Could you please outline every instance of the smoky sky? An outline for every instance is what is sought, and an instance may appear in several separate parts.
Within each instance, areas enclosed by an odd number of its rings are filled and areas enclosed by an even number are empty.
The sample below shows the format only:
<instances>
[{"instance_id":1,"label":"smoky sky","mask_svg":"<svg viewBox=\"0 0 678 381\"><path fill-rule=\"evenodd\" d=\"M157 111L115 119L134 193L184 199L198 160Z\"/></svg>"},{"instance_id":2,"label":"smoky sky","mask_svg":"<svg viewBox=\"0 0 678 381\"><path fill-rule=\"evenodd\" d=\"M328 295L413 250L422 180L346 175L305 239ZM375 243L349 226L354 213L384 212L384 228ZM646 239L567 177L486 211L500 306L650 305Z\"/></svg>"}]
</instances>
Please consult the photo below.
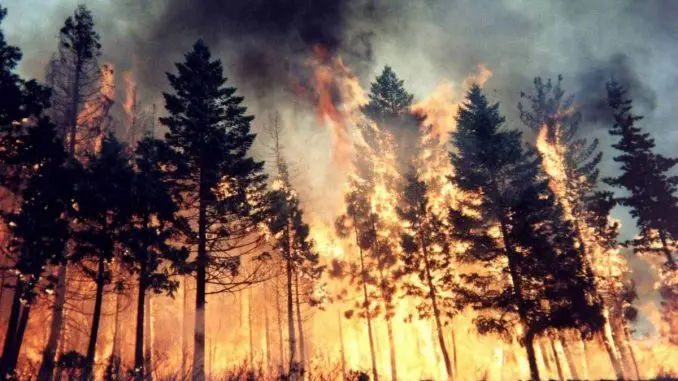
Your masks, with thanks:
<instances>
[{"instance_id":1,"label":"smoky sky","mask_svg":"<svg viewBox=\"0 0 678 381\"><path fill-rule=\"evenodd\" d=\"M499 101L509 127L521 128L516 108L521 90L530 92L533 77L553 78L562 73L567 94L573 94L582 114L581 134L601 137L605 153L601 169L604 176L615 175L618 170L606 131L610 122L605 97L605 83L612 78L627 86L636 106L635 110L645 115L642 126L656 137L658 152L677 157L678 133L675 123L678 113L678 0L224 0L3 0L9 12L2 26L9 42L21 47L25 55L19 70L27 76L43 79L45 66L56 48L58 28L80 2L91 8L103 44L103 60L113 63L118 71L134 70L144 103L161 102L161 92L169 89L165 75L199 37L205 40L216 57L222 59L230 85L235 85L256 117L255 129L272 109L289 110L296 100L291 92L291 78L302 77L313 46L319 44L336 54L355 72L365 89L385 65L390 65L417 99L425 98L444 80L459 84L482 63L494 73L484 87L491 101ZM296 158L307 171L311 191L305 200L318 199L317 204L327 203L327 189L341 187L315 180L333 169L328 164L330 145L312 115L306 119L287 119L289 156ZM622 240L635 235L635 223L624 210L615 210L615 217L622 219Z\"/></svg>"},{"instance_id":2,"label":"smoky sky","mask_svg":"<svg viewBox=\"0 0 678 381\"><path fill-rule=\"evenodd\" d=\"M516 108L521 90L530 92L534 76L551 77L563 74L565 91L574 95L584 119L581 128L583 134L602 134L609 123L604 84L613 77L627 86L638 110L647 116L643 126L663 136L658 148L670 154L678 137L670 121L678 118L674 105L678 91L678 51L676 47L678 2L670 0L635 1L631 0L556 0L544 1L520 0L164 0L5 0L10 13L2 26L10 42L20 46L26 54L20 68L26 75L43 78L46 63L55 48L58 28L79 2L84 2L93 12L103 45L103 60L113 62L118 70L135 70L143 102L160 102L160 91L168 90L165 72L174 70L173 66L198 38L203 38L222 61L230 84L236 86L253 112L259 115L273 108L286 108L291 102L291 78L302 76L313 46L318 44L339 55L358 76L365 89L385 65L391 65L417 99L423 99L443 81L448 80L458 84L482 63L494 72L485 87L491 99L499 102L510 127L521 128Z\"/></svg>"}]
</instances>

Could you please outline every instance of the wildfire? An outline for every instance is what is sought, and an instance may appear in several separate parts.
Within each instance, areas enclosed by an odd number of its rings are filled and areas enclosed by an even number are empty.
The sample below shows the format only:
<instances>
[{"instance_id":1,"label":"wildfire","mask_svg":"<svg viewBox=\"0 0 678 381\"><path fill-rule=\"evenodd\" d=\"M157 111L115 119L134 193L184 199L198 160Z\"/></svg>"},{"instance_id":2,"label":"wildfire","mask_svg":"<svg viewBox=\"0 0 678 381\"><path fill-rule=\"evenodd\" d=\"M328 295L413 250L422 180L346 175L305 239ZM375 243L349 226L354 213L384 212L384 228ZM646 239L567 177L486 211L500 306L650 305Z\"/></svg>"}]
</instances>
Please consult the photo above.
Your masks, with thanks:
<instances>
[{"instance_id":1,"label":"wildfire","mask_svg":"<svg viewBox=\"0 0 678 381\"><path fill-rule=\"evenodd\" d=\"M100 148L102 140L108 131L108 113L112 105L115 98L115 85L114 68L112 64L107 63L102 66L97 92L88 98L83 108L80 112L77 119L78 129L76 139L77 151L81 153L88 152L98 152Z\"/></svg>"},{"instance_id":2,"label":"wildfire","mask_svg":"<svg viewBox=\"0 0 678 381\"><path fill-rule=\"evenodd\" d=\"M441 145L446 143L450 133L453 132L456 124L455 119L457 110L463 97L463 93L474 83L483 86L493 75L492 71L482 64L477 65L477 72L469 76L463 80L459 91L453 82L449 80L443 81L428 97L413 105L412 110L428 116L424 124L433 126L432 135L439 137Z\"/></svg>"},{"instance_id":3,"label":"wildfire","mask_svg":"<svg viewBox=\"0 0 678 381\"><path fill-rule=\"evenodd\" d=\"M359 107L368 102L364 91L360 85L358 79L349 68L345 66L341 58L336 55L331 55L325 47L316 44L313 48L313 56L307 61L307 65L313 72L312 86L317 96L316 113L319 125L327 126L332 134L334 151L333 155L335 164L342 167L350 164L350 155L352 151L352 142L350 138L349 128L358 120Z\"/></svg>"}]
</instances>

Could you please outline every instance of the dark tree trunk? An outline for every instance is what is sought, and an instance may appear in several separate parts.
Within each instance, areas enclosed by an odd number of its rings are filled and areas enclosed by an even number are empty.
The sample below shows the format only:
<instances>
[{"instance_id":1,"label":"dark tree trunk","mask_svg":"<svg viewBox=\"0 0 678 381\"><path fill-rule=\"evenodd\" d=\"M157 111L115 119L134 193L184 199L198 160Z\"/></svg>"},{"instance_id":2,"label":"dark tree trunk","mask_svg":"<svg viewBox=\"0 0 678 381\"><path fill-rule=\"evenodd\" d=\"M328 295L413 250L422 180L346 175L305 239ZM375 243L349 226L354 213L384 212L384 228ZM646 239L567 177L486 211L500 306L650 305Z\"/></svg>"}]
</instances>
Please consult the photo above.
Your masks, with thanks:
<instances>
[{"instance_id":1,"label":"dark tree trunk","mask_svg":"<svg viewBox=\"0 0 678 381\"><path fill-rule=\"evenodd\" d=\"M147 293L145 303L145 311L144 318L145 322L144 343L144 357L145 381L152 381L153 340L152 313L152 294L148 292L148 286L147 289Z\"/></svg>"},{"instance_id":2,"label":"dark tree trunk","mask_svg":"<svg viewBox=\"0 0 678 381\"><path fill-rule=\"evenodd\" d=\"M193 381L205 381L205 313L206 291L206 274L208 259L206 248L206 235L207 221L206 198L205 194L208 190L204 189L203 178L203 174L201 173L200 185L199 196L200 194L199 207L197 268L196 281L196 305L195 314L194 347L192 377Z\"/></svg>"},{"instance_id":3,"label":"dark tree trunk","mask_svg":"<svg viewBox=\"0 0 678 381\"><path fill-rule=\"evenodd\" d=\"M17 330L14 340L14 345L12 349L10 361L10 369L12 370L16 369L16 366L18 362L19 355L30 314L31 306L30 304L25 304L22 309L21 316Z\"/></svg>"},{"instance_id":4,"label":"dark tree trunk","mask_svg":"<svg viewBox=\"0 0 678 381\"><path fill-rule=\"evenodd\" d=\"M187 380L188 376L188 370L189 344L190 328L188 322L188 310L189 312L188 303L188 276L184 276L183 283L182 318L182 342L181 365L181 374L182 380Z\"/></svg>"},{"instance_id":5,"label":"dark tree trunk","mask_svg":"<svg viewBox=\"0 0 678 381\"><path fill-rule=\"evenodd\" d=\"M303 380L305 376L305 345L303 329L301 310L300 296L299 291L299 277L298 272L295 275L295 298L296 306L297 322L299 337L299 346L300 360L299 362L300 366L299 370L300 378Z\"/></svg>"},{"instance_id":6,"label":"dark tree trunk","mask_svg":"<svg viewBox=\"0 0 678 381\"><path fill-rule=\"evenodd\" d=\"M14 370L15 364L11 363L12 354L14 350L16 334L18 329L21 312L21 291L20 291L23 282L17 277L17 281L16 281L10 315L8 322L2 354L0 361L0 380L6 379Z\"/></svg>"},{"instance_id":7,"label":"dark tree trunk","mask_svg":"<svg viewBox=\"0 0 678 381\"><path fill-rule=\"evenodd\" d=\"M98 263L98 267L96 285L96 292L94 309L89 340L84 368L82 378L83 381L87 381L91 380L96 351L96 346L100 322L105 282L105 261L103 257L100 257Z\"/></svg>"},{"instance_id":8,"label":"dark tree trunk","mask_svg":"<svg viewBox=\"0 0 678 381\"><path fill-rule=\"evenodd\" d=\"M430 269L430 263L427 248L422 234L420 234L420 243L424 259L424 263L427 281L429 289L429 296L433 310L436 327L437 335L444 362L446 369L448 380L454 380L454 375L450 358L444 338L444 334L440 316L440 311L437 302L437 296Z\"/></svg>"},{"instance_id":9,"label":"dark tree trunk","mask_svg":"<svg viewBox=\"0 0 678 381\"><path fill-rule=\"evenodd\" d=\"M286 358L284 348L283 330L282 315L282 307L280 304L280 294L279 289L277 284L276 287L276 299L277 321L278 330L279 348L279 358L280 362L279 365L280 369L280 373L283 373L284 369L284 365L286 362Z\"/></svg>"},{"instance_id":10,"label":"dark tree trunk","mask_svg":"<svg viewBox=\"0 0 678 381\"><path fill-rule=\"evenodd\" d=\"M534 335L529 329L525 335L525 345L529 367L530 367L530 376L532 381L536 381L540 380L539 372L537 364L536 357L534 349Z\"/></svg>"},{"instance_id":11,"label":"dark tree trunk","mask_svg":"<svg viewBox=\"0 0 678 381\"><path fill-rule=\"evenodd\" d=\"M55 357L60 336L62 329L64 317L63 318L65 300L67 289L67 265L61 265L58 269L56 295L55 301L52 310L52 317L49 337L43 353L42 361L38 376L38 380L51 381L55 363Z\"/></svg>"},{"instance_id":12,"label":"dark tree trunk","mask_svg":"<svg viewBox=\"0 0 678 381\"><path fill-rule=\"evenodd\" d=\"M145 310L146 280L146 266L143 262L140 267L139 278L137 305L136 323L135 344L134 361L135 381L144 381L144 374L147 369L144 369L144 334Z\"/></svg>"},{"instance_id":13,"label":"dark tree trunk","mask_svg":"<svg viewBox=\"0 0 678 381\"><path fill-rule=\"evenodd\" d=\"M292 265L291 250L287 247L287 261L286 268L287 282L286 286L287 294L287 306L288 324L289 346L289 351L290 355L289 358L288 373L291 381L296 381L297 379L296 348L296 343L294 321L293 284L292 274L293 270ZM285 233L288 238L289 236L289 231Z\"/></svg>"},{"instance_id":14,"label":"dark tree trunk","mask_svg":"<svg viewBox=\"0 0 678 381\"><path fill-rule=\"evenodd\" d=\"M525 309L522 288L522 284L518 270L517 257L512 244L508 238L508 229L503 217L499 216L500 225L510 273L511 278L513 285L513 289L517 302L519 315L525 331L525 343L530 371L532 381L540 381L539 370L537 364L533 345L534 341L534 333L529 325L527 321L527 312Z\"/></svg>"}]
</instances>

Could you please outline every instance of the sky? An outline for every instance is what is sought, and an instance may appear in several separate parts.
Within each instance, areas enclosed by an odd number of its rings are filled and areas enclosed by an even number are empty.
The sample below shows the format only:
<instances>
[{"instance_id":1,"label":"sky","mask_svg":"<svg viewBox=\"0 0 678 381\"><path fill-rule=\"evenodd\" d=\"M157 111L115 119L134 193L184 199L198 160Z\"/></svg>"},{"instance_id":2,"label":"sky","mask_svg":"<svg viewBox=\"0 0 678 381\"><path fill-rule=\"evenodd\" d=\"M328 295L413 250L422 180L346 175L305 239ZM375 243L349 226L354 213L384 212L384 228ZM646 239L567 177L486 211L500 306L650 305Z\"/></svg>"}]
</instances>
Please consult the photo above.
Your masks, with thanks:
<instances>
[{"instance_id":1,"label":"sky","mask_svg":"<svg viewBox=\"0 0 678 381\"><path fill-rule=\"evenodd\" d=\"M394 0L229 0L3 0L10 13L2 26L10 43L22 48L24 57L19 70L28 77L43 78L45 65L56 48L59 27L77 4L85 4L92 10L103 45L103 61L114 63L117 70L135 70L142 99L147 102L160 102L160 92L167 89L165 74L197 38L203 38L223 61L229 81L237 87L254 113L264 113L275 107L285 108L293 102L289 89L288 76L307 61L313 44L321 44L341 55L358 76L364 88L385 65L390 64L417 100L424 97L444 81L460 82L482 64L494 72L485 87L491 99L500 102L509 127L521 128L516 108L521 90L530 91L534 76L553 77L563 73L566 92L573 93L583 115L581 134L599 138L605 154L602 165L603 175L614 175L617 171L606 130L609 126L609 115L605 105L605 83L613 77L628 86L638 111L646 116L642 124L657 140L657 151L670 156L678 155L677 103L678 85L678 0L545 0ZM308 149L308 141L320 141L326 137L309 127L292 126L289 146L315 161L322 162L324 153ZM632 257L633 267L637 268L640 293L649 301L656 302L649 270L642 261ZM623 209L616 209L614 215L622 221L622 240L635 235L634 223Z\"/></svg>"}]
</instances>

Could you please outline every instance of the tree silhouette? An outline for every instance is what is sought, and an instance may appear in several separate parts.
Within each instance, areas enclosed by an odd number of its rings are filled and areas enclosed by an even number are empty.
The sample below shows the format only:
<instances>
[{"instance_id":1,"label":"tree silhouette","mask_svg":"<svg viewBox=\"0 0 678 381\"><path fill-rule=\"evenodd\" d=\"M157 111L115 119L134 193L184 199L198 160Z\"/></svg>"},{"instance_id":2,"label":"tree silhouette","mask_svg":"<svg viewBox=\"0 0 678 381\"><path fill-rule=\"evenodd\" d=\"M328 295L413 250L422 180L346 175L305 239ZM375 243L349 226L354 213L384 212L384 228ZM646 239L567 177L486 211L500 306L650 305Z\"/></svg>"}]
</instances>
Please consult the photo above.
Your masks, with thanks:
<instances>
[{"instance_id":1,"label":"tree silhouette","mask_svg":"<svg viewBox=\"0 0 678 381\"><path fill-rule=\"evenodd\" d=\"M678 343L678 332L675 326L676 316L675 307L678 303L678 266L676 262L673 243L678 236L678 225L675 218L678 208L678 198L676 194L678 183L678 177L671 174L672 169L678 164L678 159L665 157L654 152L655 148L654 139L635 124L643 118L632 113L632 100L628 98L626 89L617 82L612 82L607 85L609 106L613 109L615 122L609 131L611 135L620 139L613 146L619 153L613 160L620 165L621 172L620 176L603 179L610 186L626 190L629 195L614 197L619 204L630 208L631 217L635 218L639 233L636 238L626 243L631 245L636 253L643 254L657 253L663 255L665 260L660 272L661 281L660 292L664 300L664 318L669 324L668 338L671 342Z\"/></svg>"},{"instance_id":2,"label":"tree silhouette","mask_svg":"<svg viewBox=\"0 0 678 381\"><path fill-rule=\"evenodd\" d=\"M485 266L485 272L463 274L468 286L464 292L465 302L486 313L480 315L475 321L480 333L495 332L507 337L518 327L521 332L521 341L525 345L532 379L540 379L533 346L534 337L550 328L576 327L597 330L602 320L598 306L586 297L592 286L592 280L584 274L581 259L575 247L574 230L570 223L562 218L562 211L540 172L540 161L535 152L524 148L519 131L501 129L505 119L499 115L498 104L490 104L478 86L474 84L467 94L466 103L460 107L457 118L458 129L453 135L456 150L450 153L455 172L453 179L458 189L481 196L478 205L465 205L475 213L456 211L451 214L455 238L468 246L461 258ZM508 281L496 276L502 273L509 274Z\"/></svg>"},{"instance_id":3,"label":"tree silhouette","mask_svg":"<svg viewBox=\"0 0 678 381\"><path fill-rule=\"evenodd\" d=\"M195 266L197 284L196 295L195 343L192 378L196 380L204 380L205 308L206 286L209 280L223 291L231 290L239 273L241 254L232 254L235 251L248 253L262 241L253 229L264 217L261 202L266 177L262 174L263 163L254 160L247 154L256 136L250 132L250 123L253 118L245 114L246 108L241 105L243 98L235 95L235 88L225 86L222 66L220 60L212 60L210 51L200 39L185 56L185 62L175 64L178 74L167 74L173 93L164 93L168 116L159 119L169 130L165 139L177 158L171 176L181 189L184 199L183 208L191 213L192 231L190 244L197 246ZM253 280L251 275L239 285Z\"/></svg>"},{"instance_id":4,"label":"tree silhouette","mask_svg":"<svg viewBox=\"0 0 678 381\"><path fill-rule=\"evenodd\" d=\"M186 220L178 215L179 210L177 196L172 194L172 185L163 166L171 164L170 148L162 141L148 137L139 141L135 153L135 171L132 179L130 205L132 213L127 225L122 230L120 236L121 243L126 249L121 257L124 264L138 276L138 288L134 366L135 379L141 381L149 370L144 368L144 316L146 301L145 297L148 291L159 293L164 292L172 296L179 283L171 278L173 268L180 271L189 253L186 249L172 245L188 227Z\"/></svg>"}]
</instances>

